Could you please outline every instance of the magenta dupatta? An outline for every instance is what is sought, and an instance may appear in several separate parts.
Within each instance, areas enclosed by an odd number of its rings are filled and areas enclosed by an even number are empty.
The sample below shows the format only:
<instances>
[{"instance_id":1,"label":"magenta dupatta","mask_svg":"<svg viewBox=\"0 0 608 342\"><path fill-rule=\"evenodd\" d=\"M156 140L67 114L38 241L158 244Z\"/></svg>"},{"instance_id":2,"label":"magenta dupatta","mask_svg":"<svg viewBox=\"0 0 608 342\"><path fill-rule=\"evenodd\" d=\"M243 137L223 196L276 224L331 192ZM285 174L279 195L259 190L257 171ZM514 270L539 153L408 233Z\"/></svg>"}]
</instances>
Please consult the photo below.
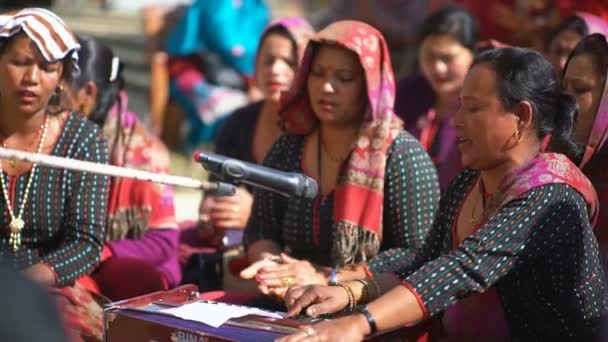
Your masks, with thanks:
<instances>
[{"instance_id":1,"label":"magenta dupatta","mask_svg":"<svg viewBox=\"0 0 608 342\"><path fill-rule=\"evenodd\" d=\"M549 184L567 184L579 192L586 202L591 224L598 218L598 199L594 189L590 182L580 169L564 155L555 153L541 153L530 163L525 167L515 170L504 177L499 186L494 206L485 221L479 224L476 229L482 226L501 208L511 201L521 196L532 189ZM464 299L447 309L443 318L443 324L447 337L446 341L457 341L474 339L509 340L507 324L501 304L495 287L490 287L487 291ZM455 239L454 248L459 244Z\"/></svg>"},{"instance_id":2,"label":"magenta dupatta","mask_svg":"<svg viewBox=\"0 0 608 342\"><path fill-rule=\"evenodd\" d=\"M608 211L604 209L608 202L608 176L606 173L606 165L608 161L608 148L604 145L608 139L608 70L604 70L604 74L605 80L603 86L603 90L590 134L586 141L584 155L579 166L591 180L598 194L601 205L605 207L600 213L598 221L595 228L595 233L600 245L608 246ZM577 47L566 62L565 71L574 56L583 53L598 53L608 54L608 40L605 34L608 33L608 24L596 17L595 27L604 27L604 34L597 33L586 37L579 44L585 44L589 41L596 42L603 47L601 52L587 51L581 48ZM608 251L608 247L604 247Z\"/></svg>"},{"instance_id":3,"label":"magenta dupatta","mask_svg":"<svg viewBox=\"0 0 608 342\"><path fill-rule=\"evenodd\" d=\"M599 152L608 139L608 82L605 82L603 94L599 105L591 133L586 143L585 152L579 167L582 168L588 163L597 152ZM605 37L608 35L608 23L597 16L584 12L578 12L576 15L585 21L590 34L583 40L592 39L600 39L600 35L604 36L604 41L606 41ZM564 73L569 63L575 54L571 54L568 59L564 68ZM608 80L608 70L605 76Z\"/></svg>"},{"instance_id":4,"label":"magenta dupatta","mask_svg":"<svg viewBox=\"0 0 608 342\"><path fill-rule=\"evenodd\" d=\"M556 153L541 153L528 165L509 174L502 180L499 186L499 196L501 196L497 210L509 202L534 188L550 184L566 184L572 187L582 195L587 205L590 220L592 223L597 219L599 206L597 195L590 181L582 172L579 168L575 165L564 155Z\"/></svg>"}]
</instances>

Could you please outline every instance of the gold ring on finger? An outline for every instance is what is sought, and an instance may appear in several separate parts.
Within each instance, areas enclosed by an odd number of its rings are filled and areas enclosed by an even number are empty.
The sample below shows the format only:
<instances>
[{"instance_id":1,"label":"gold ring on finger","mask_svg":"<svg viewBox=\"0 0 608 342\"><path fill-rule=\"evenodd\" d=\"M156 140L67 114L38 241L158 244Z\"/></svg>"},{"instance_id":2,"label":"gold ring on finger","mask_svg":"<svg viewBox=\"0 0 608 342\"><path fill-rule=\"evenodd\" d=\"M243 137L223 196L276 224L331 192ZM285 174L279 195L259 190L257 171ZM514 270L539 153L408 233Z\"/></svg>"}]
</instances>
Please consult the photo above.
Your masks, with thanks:
<instances>
[{"instance_id":1,"label":"gold ring on finger","mask_svg":"<svg viewBox=\"0 0 608 342\"><path fill-rule=\"evenodd\" d=\"M295 281L294 277L288 276L290 277L285 277L281 279L282 285L287 288L294 284L295 282Z\"/></svg>"},{"instance_id":2,"label":"gold ring on finger","mask_svg":"<svg viewBox=\"0 0 608 342\"><path fill-rule=\"evenodd\" d=\"M265 259L272 262L279 263L281 262L281 257L277 255L273 255L269 256L266 256Z\"/></svg>"},{"instance_id":3,"label":"gold ring on finger","mask_svg":"<svg viewBox=\"0 0 608 342\"><path fill-rule=\"evenodd\" d=\"M315 329L311 326L302 326L300 329L305 332L306 335L309 336L314 336L316 333Z\"/></svg>"}]
</instances>

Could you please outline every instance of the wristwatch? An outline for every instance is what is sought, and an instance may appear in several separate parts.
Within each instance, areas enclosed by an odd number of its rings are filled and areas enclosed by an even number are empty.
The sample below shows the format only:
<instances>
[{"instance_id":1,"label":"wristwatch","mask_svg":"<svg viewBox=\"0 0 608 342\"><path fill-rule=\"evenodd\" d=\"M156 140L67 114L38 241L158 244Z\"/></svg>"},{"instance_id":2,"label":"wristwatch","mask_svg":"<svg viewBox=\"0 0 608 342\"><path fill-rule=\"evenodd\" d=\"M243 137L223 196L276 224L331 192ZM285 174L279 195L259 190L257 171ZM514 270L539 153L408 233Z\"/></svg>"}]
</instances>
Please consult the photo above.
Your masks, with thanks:
<instances>
[{"instance_id":1,"label":"wristwatch","mask_svg":"<svg viewBox=\"0 0 608 342\"><path fill-rule=\"evenodd\" d=\"M375 333L377 332L377 328L376 323L373 317L369 311L367 307L367 305L361 305L356 307L354 311L363 314L366 319L370 327L370 335Z\"/></svg>"}]
</instances>

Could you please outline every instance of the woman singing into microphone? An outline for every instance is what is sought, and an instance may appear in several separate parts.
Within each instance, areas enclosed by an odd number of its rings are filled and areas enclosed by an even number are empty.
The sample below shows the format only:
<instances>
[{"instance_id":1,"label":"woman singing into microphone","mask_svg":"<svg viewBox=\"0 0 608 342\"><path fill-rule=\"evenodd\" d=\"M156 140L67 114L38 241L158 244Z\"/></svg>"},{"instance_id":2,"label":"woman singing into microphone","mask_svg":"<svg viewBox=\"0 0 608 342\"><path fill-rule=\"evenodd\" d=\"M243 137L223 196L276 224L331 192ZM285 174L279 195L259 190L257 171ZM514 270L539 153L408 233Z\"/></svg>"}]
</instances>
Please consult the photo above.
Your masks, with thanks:
<instances>
[{"instance_id":1,"label":"woman singing into microphone","mask_svg":"<svg viewBox=\"0 0 608 342\"><path fill-rule=\"evenodd\" d=\"M361 282L351 282L332 287L310 286L290 289L285 299L292 315L304 309L307 314L317 315L346 308L355 309L355 304L368 304L357 308L353 315L309 327L280 341L284 342L361 340L365 335L410 325L435 317L440 319L444 341L593 341L597 338L600 319L608 314L608 294L592 224L598 215L598 198L590 182L564 154L540 153L544 138L551 134L570 158L578 153L578 147L571 136L572 122L577 113L576 100L562 91L552 65L536 51L518 48L491 49L475 58L460 95L462 103L454 121L465 170L454 179L442 197L434 224L423 247L395 257L389 273L375 277L384 293L378 298L361 296L370 293Z\"/></svg>"},{"instance_id":2,"label":"woman singing into microphone","mask_svg":"<svg viewBox=\"0 0 608 342\"><path fill-rule=\"evenodd\" d=\"M316 199L285 199L265 190L255 190L252 214L246 229L244 239L249 259L254 263L240 274L246 278L256 278L263 293L280 295L293 283L331 283L335 281L336 268L366 261L382 250L398 247L411 248L424 242L431 224L439 193L437 175L431 160L418 141L402 129L402 121L393 113L394 79L387 47L381 34L371 26L356 21L342 21L333 24L318 33L308 45L295 82L295 88L282 112L288 134L281 136L268 152L264 165L284 171L304 173L316 179L320 189Z\"/></svg>"}]
</instances>

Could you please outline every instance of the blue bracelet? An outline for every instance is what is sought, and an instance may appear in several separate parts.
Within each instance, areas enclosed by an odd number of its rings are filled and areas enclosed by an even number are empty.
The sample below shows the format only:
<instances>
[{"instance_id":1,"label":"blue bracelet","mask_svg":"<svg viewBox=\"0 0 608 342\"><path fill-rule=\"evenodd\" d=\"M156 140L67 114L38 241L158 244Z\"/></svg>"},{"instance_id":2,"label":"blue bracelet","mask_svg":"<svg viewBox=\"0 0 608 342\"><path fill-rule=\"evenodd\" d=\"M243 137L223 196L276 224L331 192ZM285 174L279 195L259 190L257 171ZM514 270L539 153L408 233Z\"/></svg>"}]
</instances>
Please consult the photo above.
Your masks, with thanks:
<instances>
[{"instance_id":1,"label":"blue bracelet","mask_svg":"<svg viewBox=\"0 0 608 342\"><path fill-rule=\"evenodd\" d=\"M337 285L338 281L337 280L337 275L338 273L336 268L333 268L331 271L329 278L329 285Z\"/></svg>"}]
</instances>

